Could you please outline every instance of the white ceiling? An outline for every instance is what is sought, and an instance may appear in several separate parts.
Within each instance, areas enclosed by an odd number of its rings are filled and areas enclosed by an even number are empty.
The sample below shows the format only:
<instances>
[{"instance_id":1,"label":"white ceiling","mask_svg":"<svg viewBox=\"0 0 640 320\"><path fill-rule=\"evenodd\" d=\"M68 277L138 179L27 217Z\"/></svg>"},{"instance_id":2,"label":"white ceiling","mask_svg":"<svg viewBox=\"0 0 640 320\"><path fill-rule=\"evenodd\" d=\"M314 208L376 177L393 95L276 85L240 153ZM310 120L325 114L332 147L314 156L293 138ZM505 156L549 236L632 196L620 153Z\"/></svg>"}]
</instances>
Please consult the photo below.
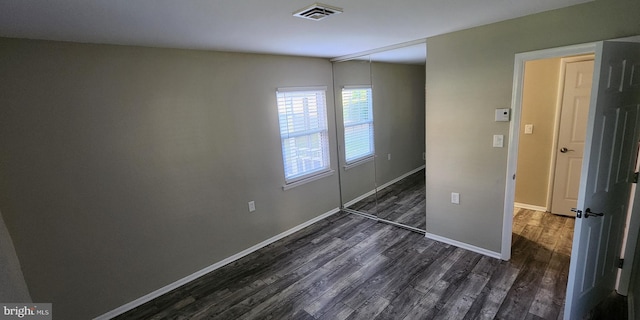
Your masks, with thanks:
<instances>
[{"instance_id":1,"label":"white ceiling","mask_svg":"<svg viewBox=\"0 0 640 320\"><path fill-rule=\"evenodd\" d=\"M0 0L0 36L9 37L159 47L184 48L309 56L328 58L338 57L508 19L591 1L587 0L405 0L392 2L377 0L319 0L323 3L345 9L343 13L317 22L293 17L292 12L312 4L315 0Z\"/></svg>"}]
</instances>

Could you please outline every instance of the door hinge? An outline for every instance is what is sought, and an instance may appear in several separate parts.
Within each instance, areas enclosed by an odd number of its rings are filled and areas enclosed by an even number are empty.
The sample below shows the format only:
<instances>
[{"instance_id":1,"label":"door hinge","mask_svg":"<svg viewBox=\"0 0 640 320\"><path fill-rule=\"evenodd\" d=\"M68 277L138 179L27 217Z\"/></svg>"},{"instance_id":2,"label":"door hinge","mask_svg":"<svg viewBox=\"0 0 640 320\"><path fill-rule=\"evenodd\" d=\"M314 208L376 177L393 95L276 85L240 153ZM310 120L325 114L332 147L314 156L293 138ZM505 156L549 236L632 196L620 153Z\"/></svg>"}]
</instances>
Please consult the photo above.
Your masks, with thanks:
<instances>
[{"instance_id":1,"label":"door hinge","mask_svg":"<svg viewBox=\"0 0 640 320\"><path fill-rule=\"evenodd\" d=\"M622 259L619 259L618 266L619 269L622 269L624 264L624 259L620 258Z\"/></svg>"},{"instance_id":2,"label":"door hinge","mask_svg":"<svg viewBox=\"0 0 640 320\"><path fill-rule=\"evenodd\" d=\"M632 183L636 183L636 184L638 183L639 173L640 172L634 172L633 179Z\"/></svg>"}]
</instances>

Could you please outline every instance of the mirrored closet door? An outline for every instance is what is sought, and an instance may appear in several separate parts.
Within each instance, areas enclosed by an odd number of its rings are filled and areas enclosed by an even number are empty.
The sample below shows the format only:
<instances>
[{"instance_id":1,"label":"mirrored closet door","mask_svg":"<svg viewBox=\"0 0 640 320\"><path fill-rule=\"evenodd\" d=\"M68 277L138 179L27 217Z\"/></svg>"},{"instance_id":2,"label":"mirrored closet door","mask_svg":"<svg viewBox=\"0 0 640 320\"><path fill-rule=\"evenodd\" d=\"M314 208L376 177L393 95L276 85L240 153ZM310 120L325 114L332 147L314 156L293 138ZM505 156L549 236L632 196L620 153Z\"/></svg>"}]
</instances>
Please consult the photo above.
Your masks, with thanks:
<instances>
[{"instance_id":1,"label":"mirrored closet door","mask_svg":"<svg viewBox=\"0 0 640 320\"><path fill-rule=\"evenodd\" d=\"M424 160L425 144L425 68L426 44L421 44L385 51L371 55L371 77L373 92L376 148L377 156L376 160L377 208L378 218L422 231L426 230L425 164ZM415 59L417 51L421 58Z\"/></svg>"},{"instance_id":2,"label":"mirrored closet door","mask_svg":"<svg viewBox=\"0 0 640 320\"><path fill-rule=\"evenodd\" d=\"M336 102L336 118L339 146L341 193L343 208L348 212L366 215L384 222L395 224L419 232L426 230L424 153L425 147L425 73L426 44L421 43L416 45L377 53L352 60L334 63L334 83ZM422 59L416 59L416 50L420 52Z\"/></svg>"},{"instance_id":3,"label":"mirrored closet door","mask_svg":"<svg viewBox=\"0 0 640 320\"><path fill-rule=\"evenodd\" d=\"M343 62L334 62L333 69L335 96L340 182L342 205L345 210L374 217L377 215L376 196L375 139L375 125L371 79L371 64L367 56Z\"/></svg>"}]
</instances>

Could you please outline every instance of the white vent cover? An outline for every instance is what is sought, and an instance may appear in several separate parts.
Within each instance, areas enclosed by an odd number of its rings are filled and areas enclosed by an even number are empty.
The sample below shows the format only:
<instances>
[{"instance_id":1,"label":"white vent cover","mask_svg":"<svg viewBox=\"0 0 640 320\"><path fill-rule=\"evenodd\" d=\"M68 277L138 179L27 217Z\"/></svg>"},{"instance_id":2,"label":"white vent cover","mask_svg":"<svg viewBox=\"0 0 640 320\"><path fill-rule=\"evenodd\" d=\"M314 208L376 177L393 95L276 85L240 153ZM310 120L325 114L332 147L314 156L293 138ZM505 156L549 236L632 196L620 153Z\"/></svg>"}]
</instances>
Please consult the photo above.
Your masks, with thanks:
<instances>
[{"instance_id":1,"label":"white vent cover","mask_svg":"<svg viewBox=\"0 0 640 320\"><path fill-rule=\"evenodd\" d=\"M293 13L293 16L318 21L328 17L329 16L342 13L344 11L340 8L334 7L327 5L319 3L314 4L305 8Z\"/></svg>"}]
</instances>

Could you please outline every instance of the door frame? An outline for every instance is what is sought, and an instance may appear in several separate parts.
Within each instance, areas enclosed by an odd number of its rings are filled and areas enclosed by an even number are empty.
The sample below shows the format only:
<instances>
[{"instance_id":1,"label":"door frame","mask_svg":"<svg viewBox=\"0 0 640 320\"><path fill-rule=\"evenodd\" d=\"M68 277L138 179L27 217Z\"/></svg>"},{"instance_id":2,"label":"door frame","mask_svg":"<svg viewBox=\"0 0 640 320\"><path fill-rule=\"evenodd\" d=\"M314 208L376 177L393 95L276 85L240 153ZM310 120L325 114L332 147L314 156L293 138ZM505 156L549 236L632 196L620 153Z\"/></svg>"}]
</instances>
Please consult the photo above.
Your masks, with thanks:
<instances>
[{"instance_id":1,"label":"door frame","mask_svg":"<svg viewBox=\"0 0 640 320\"><path fill-rule=\"evenodd\" d=\"M515 188L518 150L522 105L522 100L524 85L524 70L526 61L553 58L558 58L579 55L594 54L596 49L596 42L582 44L520 53L515 55L512 99L511 103L512 117L509 130L508 151L505 192L503 226L502 231L501 260L509 260L511 256L512 228L515 198Z\"/></svg>"},{"instance_id":2,"label":"door frame","mask_svg":"<svg viewBox=\"0 0 640 320\"><path fill-rule=\"evenodd\" d=\"M635 257L636 245L638 242L640 231L640 214L633 214L633 212L640 212L640 188L637 184L633 184L630 196L630 205L627 213L626 222L621 251L621 258L624 259L624 267L619 271L616 286L618 293L624 296L628 296L630 287L631 280ZM636 159L636 171L638 171L638 167L640 164L640 141L638 144L638 155ZM628 301L631 305L631 300ZM629 319L633 319L631 316Z\"/></svg>"}]
</instances>

